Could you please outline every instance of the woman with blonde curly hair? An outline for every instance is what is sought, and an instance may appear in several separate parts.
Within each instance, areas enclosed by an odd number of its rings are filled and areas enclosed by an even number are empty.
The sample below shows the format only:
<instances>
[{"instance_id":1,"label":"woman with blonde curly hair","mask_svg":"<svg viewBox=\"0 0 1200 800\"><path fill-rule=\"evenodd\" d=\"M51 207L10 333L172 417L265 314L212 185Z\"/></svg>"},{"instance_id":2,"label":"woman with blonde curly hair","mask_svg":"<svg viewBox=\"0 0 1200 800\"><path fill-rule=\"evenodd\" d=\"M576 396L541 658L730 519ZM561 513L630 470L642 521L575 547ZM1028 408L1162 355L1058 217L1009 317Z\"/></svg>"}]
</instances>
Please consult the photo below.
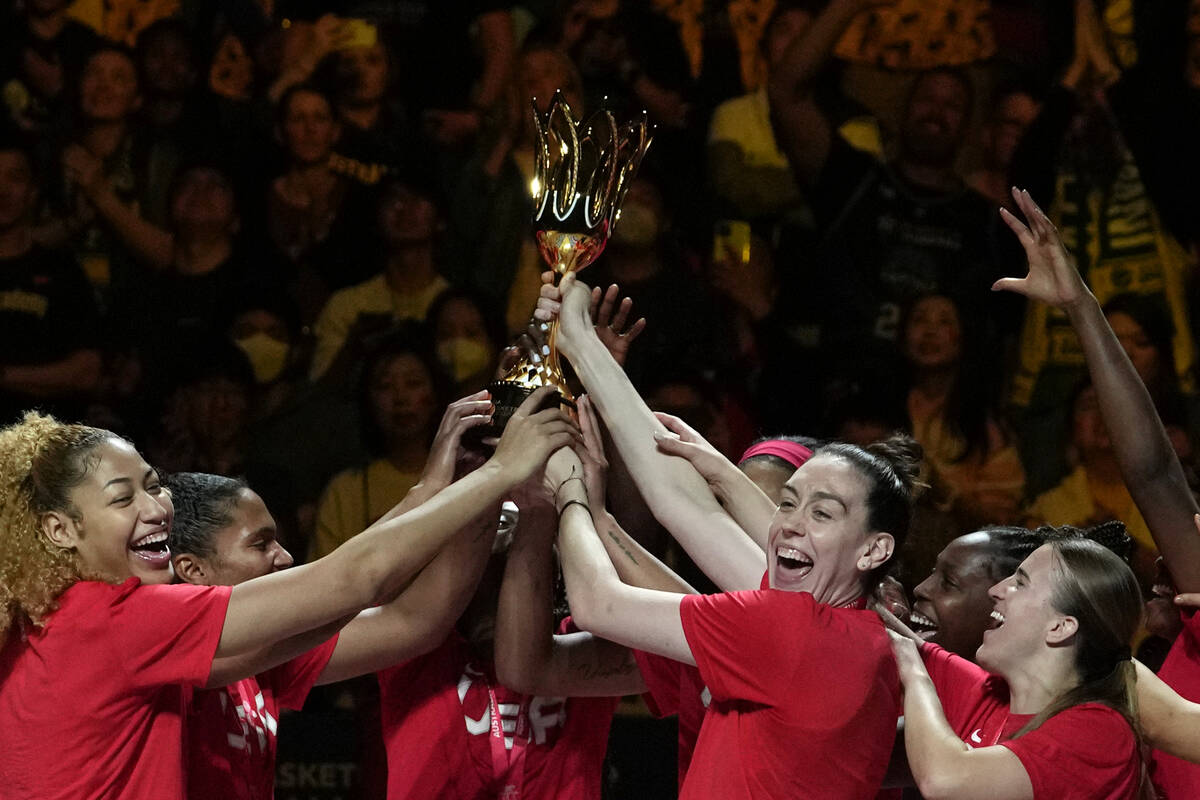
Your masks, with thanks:
<instances>
[{"instance_id":1,"label":"woman with blonde curly hair","mask_svg":"<svg viewBox=\"0 0 1200 800\"><path fill-rule=\"evenodd\" d=\"M69 424L34 413L0 432L0 767L4 798L19 800L163 798L185 796L182 718L192 688L225 686L286 661L328 637L358 611L393 598L455 533L541 467L550 453L574 439L574 425L557 409L533 413L548 392L534 394L510 421L490 461L412 511L399 514L356 537L322 560L231 586L170 585L168 538L174 510L158 476L129 442L106 430Z\"/></svg>"}]
</instances>

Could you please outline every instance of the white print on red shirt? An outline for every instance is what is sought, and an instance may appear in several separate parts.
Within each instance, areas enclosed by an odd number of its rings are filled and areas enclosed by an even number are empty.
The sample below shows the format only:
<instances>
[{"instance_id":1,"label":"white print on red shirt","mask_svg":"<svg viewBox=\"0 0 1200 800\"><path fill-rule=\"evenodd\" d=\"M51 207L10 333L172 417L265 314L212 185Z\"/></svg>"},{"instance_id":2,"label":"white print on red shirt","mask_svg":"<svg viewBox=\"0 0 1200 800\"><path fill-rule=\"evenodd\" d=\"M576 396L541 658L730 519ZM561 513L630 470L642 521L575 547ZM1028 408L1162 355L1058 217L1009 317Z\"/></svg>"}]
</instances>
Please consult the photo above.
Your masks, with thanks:
<instances>
[{"instance_id":1,"label":"white print on red shirt","mask_svg":"<svg viewBox=\"0 0 1200 800\"><path fill-rule=\"evenodd\" d=\"M226 691L219 693L223 715L231 724L232 730L227 731L227 742L233 749L257 755L263 755L269 752L267 744L272 743L277 732L277 720L265 709L265 701L261 691L257 691L253 700L253 705L236 695L234 687L229 687ZM235 713L230 715L230 705ZM251 737L252 730L256 736Z\"/></svg>"},{"instance_id":2,"label":"white print on red shirt","mask_svg":"<svg viewBox=\"0 0 1200 800\"><path fill-rule=\"evenodd\" d=\"M528 707L528 721L533 743L539 745L552 744L562 732L567 720L566 698L560 697L545 698L536 696L531 698ZM489 688L486 675L471 665L467 665L457 684L458 696L461 704L465 699L471 690L487 692ZM501 717L501 728L505 735L505 748L510 751L513 746L512 734L517 730L521 707L519 703L500 702L498 706ZM490 733L491 719L489 706L485 705L483 714L477 719L464 712L465 725L469 734L486 736Z\"/></svg>"}]
</instances>

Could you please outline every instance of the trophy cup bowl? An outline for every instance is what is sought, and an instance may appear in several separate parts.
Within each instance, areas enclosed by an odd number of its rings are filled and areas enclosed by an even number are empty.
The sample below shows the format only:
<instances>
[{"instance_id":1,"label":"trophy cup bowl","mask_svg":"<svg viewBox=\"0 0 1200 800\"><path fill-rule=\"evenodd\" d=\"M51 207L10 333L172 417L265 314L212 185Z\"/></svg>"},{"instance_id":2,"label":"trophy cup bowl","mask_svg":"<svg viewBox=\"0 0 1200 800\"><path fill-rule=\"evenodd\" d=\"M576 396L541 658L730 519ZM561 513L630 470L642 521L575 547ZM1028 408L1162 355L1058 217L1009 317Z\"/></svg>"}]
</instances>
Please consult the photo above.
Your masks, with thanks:
<instances>
[{"instance_id":1,"label":"trophy cup bowl","mask_svg":"<svg viewBox=\"0 0 1200 800\"><path fill-rule=\"evenodd\" d=\"M535 175L530 186L533 199L535 236L541 256L554 272L556 286L567 273L584 269L600 255L619 217L620 205L650 143L649 126L644 111L640 118L620 128L609 110L597 111L581 123L577 120L561 91L557 91L546 113L538 113L535 101L533 108L536 134L535 151ZM557 390L544 407L560 406L575 410L574 398L567 385L555 344L558 327L557 319L550 324L546 344L526 353L502 379L487 386L495 409L492 423L480 432L486 436L498 436L513 413L530 394L542 386L553 385Z\"/></svg>"}]
</instances>

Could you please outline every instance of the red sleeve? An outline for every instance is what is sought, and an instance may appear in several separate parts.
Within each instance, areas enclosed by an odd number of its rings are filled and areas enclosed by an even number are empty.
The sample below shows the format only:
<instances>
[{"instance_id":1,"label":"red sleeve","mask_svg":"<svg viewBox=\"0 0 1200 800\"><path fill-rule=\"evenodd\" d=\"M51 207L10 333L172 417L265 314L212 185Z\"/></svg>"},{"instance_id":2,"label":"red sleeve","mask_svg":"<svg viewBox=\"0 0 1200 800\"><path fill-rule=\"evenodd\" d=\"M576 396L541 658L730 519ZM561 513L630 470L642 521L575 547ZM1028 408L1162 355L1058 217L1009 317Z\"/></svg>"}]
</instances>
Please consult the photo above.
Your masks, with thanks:
<instances>
[{"instance_id":1,"label":"red sleeve","mask_svg":"<svg viewBox=\"0 0 1200 800\"><path fill-rule=\"evenodd\" d=\"M760 589L765 590L770 588L769 581L769 571L764 571L763 575L760 582Z\"/></svg>"},{"instance_id":2,"label":"red sleeve","mask_svg":"<svg viewBox=\"0 0 1200 800\"><path fill-rule=\"evenodd\" d=\"M647 691L642 696L650 710L656 717L664 717L679 713L680 691L680 671L685 665L670 658L634 649L633 653L642 677L647 686Z\"/></svg>"},{"instance_id":3,"label":"red sleeve","mask_svg":"<svg viewBox=\"0 0 1200 800\"><path fill-rule=\"evenodd\" d=\"M999 743L1017 755L1031 780L1035 797L1135 797L1140 777L1140 761L1133 732L1121 714L1106 706L1090 703L1071 708L1052 717L1032 732L1018 738Z\"/></svg>"},{"instance_id":4,"label":"red sleeve","mask_svg":"<svg viewBox=\"0 0 1200 800\"><path fill-rule=\"evenodd\" d=\"M333 655L339 635L335 635L317 647L293 659L270 670L264 675L259 677L260 683L270 683L280 708L298 710L302 708L306 698Z\"/></svg>"},{"instance_id":5,"label":"red sleeve","mask_svg":"<svg viewBox=\"0 0 1200 800\"><path fill-rule=\"evenodd\" d=\"M175 684L202 686L207 682L219 642L232 589L228 586L148 585L130 582L115 595L108 610L112 622L109 642L125 665L134 686L144 688Z\"/></svg>"},{"instance_id":6,"label":"red sleeve","mask_svg":"<svg viewBox=\"0 0 1200 800\"><path fill-rule=\"evenodd\" d=\"M981 667L934 644L926 643L919 648L922 658L935 688L948 722L955 731L959 731L965 715L977 707L984 683L989 679L989 673Z\"/></svg>"},{"instance_id":7,"label":"red sleeve","mask_svg":"<svg viewBox=\"0 0 1200 800\"><path fill-rule=\"evenodd\" d=\"M703 680L715 700L741 700L773 706L795 681L803 681L804 652L813 644L811 634L822 611L809 593L767 590L735 592L711 595L686 595L681 602L681 619L686 638Z\"/></svg>"}]
</instances>

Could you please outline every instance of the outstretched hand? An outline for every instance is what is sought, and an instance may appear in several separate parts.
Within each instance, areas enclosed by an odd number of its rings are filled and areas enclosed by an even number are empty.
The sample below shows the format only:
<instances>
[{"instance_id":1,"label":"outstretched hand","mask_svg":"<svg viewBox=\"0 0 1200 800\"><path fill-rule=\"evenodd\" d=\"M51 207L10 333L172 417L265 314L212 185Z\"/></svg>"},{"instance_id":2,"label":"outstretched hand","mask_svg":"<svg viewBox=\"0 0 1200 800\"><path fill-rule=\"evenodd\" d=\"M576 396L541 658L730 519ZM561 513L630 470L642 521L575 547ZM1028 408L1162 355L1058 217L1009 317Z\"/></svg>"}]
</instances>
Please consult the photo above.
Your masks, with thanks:
<instances>
[{"instance_id":1,"label":"outstretched hand","mask_svg":"<svg viewBox=\"0 0 1200 800\"><path fill-rule=\"evenodd\" d=\"M1018 237L1027 257L1029 272L1025 278L1002 278L994 283L992 289L1010 291L1061 309L1067 309L1085 300L1090 294L1079 273L1074 260L1064 246L1057 230L1042 210L1033 200L1027 191L1013 188L1013 198L1026 218L1028 226L1005 208L1000 209L1001 216Z\"/></svg>"},{"instance_id":2,"label":"outstretched hand","mask_svg":"<svg viewBox=\"0 0 1200 800\"><path fill-rule=\"evenodd\" d=\"M592 288L591 303L588 314L593 319L597 335L619 365L624 365L630 346L646 327L646 318L640 318L626 328L626 323L633 305L632 299L628 296L616 303L620 290L617 284L612 284L603 293L599 287Z\"/></svg>"},{"instance_id":3,"label":"outstretched hand","mask_svg":"<svg viewBox=\"0 0 1200 800\"><path fill-rule=\"evenodd\" d=\"M619 306L616 316L611 316L619 289L614 284L602 296L598 289L593 290L578 281L575 272L568 273L556 287L553 283L554 272L546 271L542 276L543 283L534 315L536 321L546 323L560 318L559 347L570 358L572 349L591 328L618 364L623 365L629 347L645 326L645 319L640 319L622 332L633 301L626 297Z\"/></svg>"}]
</instances>

